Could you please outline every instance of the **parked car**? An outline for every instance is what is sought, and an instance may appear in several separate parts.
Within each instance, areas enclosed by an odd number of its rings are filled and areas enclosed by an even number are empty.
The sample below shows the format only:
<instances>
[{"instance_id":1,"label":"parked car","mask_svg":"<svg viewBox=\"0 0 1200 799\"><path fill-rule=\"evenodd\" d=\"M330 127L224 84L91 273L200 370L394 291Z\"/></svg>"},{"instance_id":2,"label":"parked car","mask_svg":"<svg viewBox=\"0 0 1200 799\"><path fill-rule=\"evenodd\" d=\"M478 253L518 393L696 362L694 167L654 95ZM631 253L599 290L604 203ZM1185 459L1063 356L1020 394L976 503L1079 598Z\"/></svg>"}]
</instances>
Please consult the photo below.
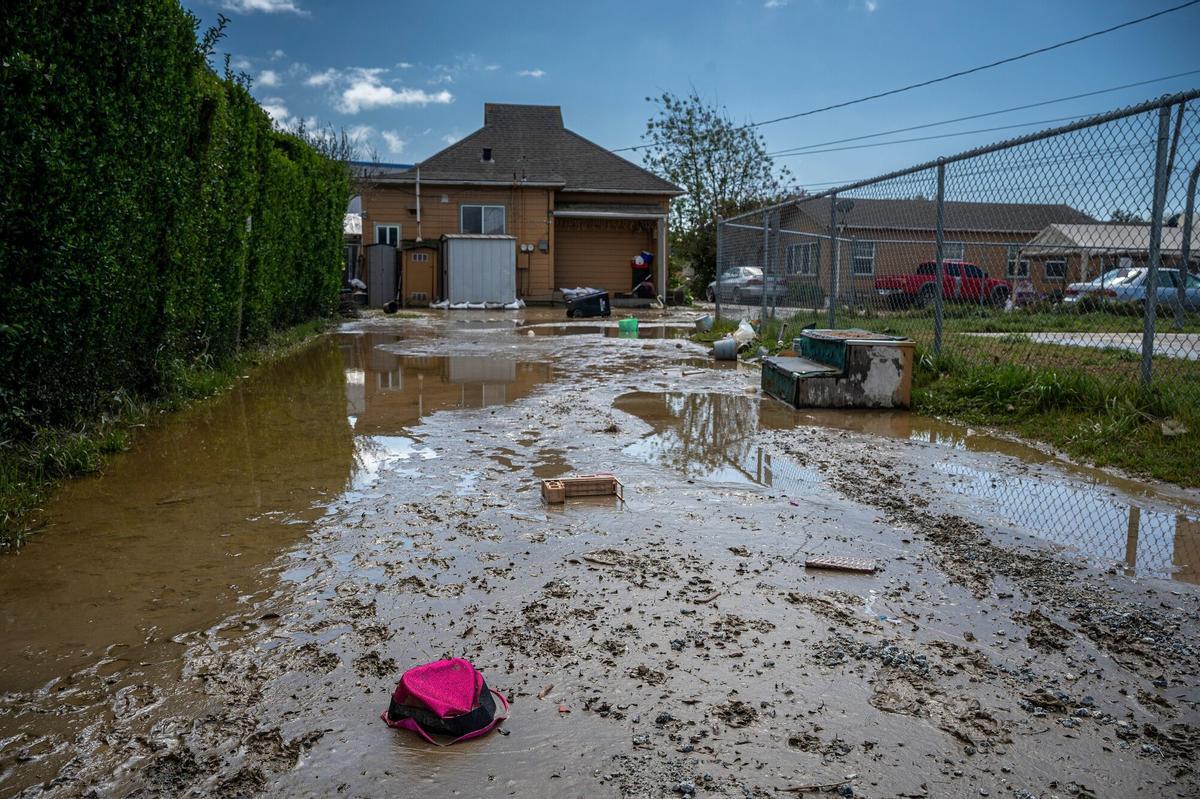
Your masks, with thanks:
<instances>
[{"instance_id":1,"label":"parked car","mask_svg":"<svg viewBox=\"0 0 1200 799\"><path fill-rule=\"evenodd\" d=\"M764 274L760 267L749 266L727 267L720 275L721 301L736 304L756 304L762 301L764 285ZM766 277L768 299L782 300L787 294L787 289L783 279L779 276L771 275ZM707 300L713 303L716 299L718 281L714 280L707 287L706 294Z\"/></svg>"},{"instance_id":2,"label":"parked car","mask_svg":"<svg viewBox=\"0 0 1200 799\"><path fill-rule=\"evenodd\" d=\"M943 260L943 299L947 301L973 302L978 304L987 303L994 306L1003 306L1012 294L1012 286L1008 281L991 278L975 264L963 261ZM914 274L880 276L874 281L877 294L894 305L924 307L933 301L936 293L936 264L932 261L919 264Z\"/></svg>"},{"instance_id":3,"label":"parked car","mask_svg":"<svg viewBox=\"0 0 1200 799\"><path fill-rule=\"evenodd\" d=\"M1089 296L1118 302L1145 303L1146 298L1146 281L1149 271L1147 267L1126 267L1108 271L1092 281L1070 284L1065 291L1063 301L1064 305L1072 305ZM1158 273L1158 285L1156 293L1156 304L1179 307L1179 283L1181 279L1181 270L1159 268ZM1183 308L1190 310L1200 310L1200 276L1186 272L1182 277L1185 281Z\"/></svg>"}]
</instances>

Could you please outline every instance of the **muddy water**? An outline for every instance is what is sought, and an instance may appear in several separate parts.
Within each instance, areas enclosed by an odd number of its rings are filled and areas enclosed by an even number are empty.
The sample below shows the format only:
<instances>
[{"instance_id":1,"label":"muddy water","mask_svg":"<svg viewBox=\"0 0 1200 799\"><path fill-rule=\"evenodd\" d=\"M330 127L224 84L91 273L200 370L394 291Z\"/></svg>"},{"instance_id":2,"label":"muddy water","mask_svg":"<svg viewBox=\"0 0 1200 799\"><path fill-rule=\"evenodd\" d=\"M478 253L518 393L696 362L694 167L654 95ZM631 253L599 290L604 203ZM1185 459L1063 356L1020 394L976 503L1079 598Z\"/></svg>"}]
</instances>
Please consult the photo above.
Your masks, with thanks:
<instances>
[{"instance_id":1,"label":"muddy water","mask_svg":"<svg viewBox=\"0 0 1200 799\"><path fill-rule=\"evenodd\" d=\"M935 527L915 510L889 521L888 492L907 474L906 503L925 486L942 514L958 500L1025 534L1039 516L1017 519L994 485L1052 480L1138 510L1138 571L1158 556L1141 555L1171 501L1026 457L975 448L976 436L895 415L813 417L752 397L758 373L737 364L710 365L701 348L671 338L533 334L510 314L364 323L252 377L225 396L150 430L100 478L72 484L48 510L49 527L18 555L0 562L3 640L12 645L0 664L0 796L289 796L673 796L686 780L708 795L766 797L801 785L854 779L858 795L995 794L1021 786L1040 796L1072 780L1113 786L1114 795L1184 795L1198 784L1180 771L1184 746L1112 738L1113 718L1130 718L1135 739L1144 723L1193 725L1194 601L1118 575L1090 574L1103 588L1103 606L1057 595L1059 566L995 572L996 593L972 569L979 542L966 524ZM449 654L468 656L515 702L504 732L451 750L435 750L378 722L390 685L404 667ZM626 501L542 506L537 478L598 469L617 470L626 482ZM1073 728L1021 704L1031 686L1093 697L1110 719ZM876 576L805 571L804 554L848 551L888 564ZM1017 614L1036 604L1072 630L1025 637ZM891 447L855 491L830 463L866 463ZM888 645L934 666L913 672L870 654Z\"/></svg>"},{"instance_id":2,"label":"muddy water","mask_svg":"<svg viewBox=\"0 0 1200 799\"><path fill-rule=\"evenodd\" d=\"M969 428L898 412L860 412L795 410L771 399L723 394L693 393L631 393L618 398L615 406L652 424L656 431L626 448L628 454L673 468L698 479L759 485L797 496L807 496L821 480L820 472L773 453L759 432L806 426L842 429L919 442L954 450L1007 455L1026 464L1052 464L1058 475L1028 474L1000 469L980 468L976 461L934 460L930 481L984 506L991 518L1051 542L1082 551L1102 564L1119 563L1134 573L1200 583L1200 504L1175 496L1165 496L1146 486L1099 470L1072 466L1025 444L977 433Z\"/></svg>"},{"instance_id":3,"label":"muddy water","mask_svg":"<svg viewBox=\"0 0 1200 799\"><path fill-rule=\"evenodd\" d=\"M296 576L275 563L280 554L304 539L332 506L364 497L384 473L402 472L408 463L436 458L445 441L427 442L410 432L424 418L445 410L494 407L518 399L555 376L551 365L482 357L401 357L384 349L402 339L396 333L358 333L325 337L301 353L259 371L220 398L171 417L139 435L135 449L112 459L103 476L68 482L46 509L44 528L16 555L0 558L0 638L8 646L0 668L0 796L18 768L32 775L40 758L51 753L47 736L127 711L143 712L160 703L159 691L148 687L172 681L187 643L242 604L261 600L279 591L274 577L281 567L286 581Z\"/></svg>"}]
</instances>

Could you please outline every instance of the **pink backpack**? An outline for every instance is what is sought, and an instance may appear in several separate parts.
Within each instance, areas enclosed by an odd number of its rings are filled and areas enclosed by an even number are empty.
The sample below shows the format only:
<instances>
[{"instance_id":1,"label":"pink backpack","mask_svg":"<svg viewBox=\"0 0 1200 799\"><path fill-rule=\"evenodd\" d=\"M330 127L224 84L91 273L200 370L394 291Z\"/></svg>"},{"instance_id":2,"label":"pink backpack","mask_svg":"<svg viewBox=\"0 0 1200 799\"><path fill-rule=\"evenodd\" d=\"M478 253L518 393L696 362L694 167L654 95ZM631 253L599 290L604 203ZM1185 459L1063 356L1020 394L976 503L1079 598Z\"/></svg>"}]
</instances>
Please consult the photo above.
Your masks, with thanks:
<instances>
[{"instance_id":1,"label":"pink backpack","mask_svg":"<svg viewBox=\"0 0 1200 799\"><path fill-rule=\"evenodd\" d=\"M483 735L507 717L509 704L503 695L488 688L481 673L467 660L456 657L411 668L403 674L395 689L389 707L380 717L392 728L413 730L430 742L440 745L430 734L450 736L453 743ZM503 707L504 715L497 717L495 695Z\"/></svg>"}]
</instances>

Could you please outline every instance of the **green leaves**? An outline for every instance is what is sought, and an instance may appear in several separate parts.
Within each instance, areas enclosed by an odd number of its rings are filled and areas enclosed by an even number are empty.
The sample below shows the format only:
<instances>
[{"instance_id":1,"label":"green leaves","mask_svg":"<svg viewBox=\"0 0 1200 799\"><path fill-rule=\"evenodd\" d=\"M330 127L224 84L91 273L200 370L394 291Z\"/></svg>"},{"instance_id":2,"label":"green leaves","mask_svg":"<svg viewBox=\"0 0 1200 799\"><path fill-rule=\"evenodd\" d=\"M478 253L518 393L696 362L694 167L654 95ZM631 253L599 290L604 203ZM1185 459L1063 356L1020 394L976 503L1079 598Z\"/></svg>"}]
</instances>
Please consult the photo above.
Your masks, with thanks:
<instances>
[{"instance_id":1,"label":"green leaves","mask_svg":"<svg viewBox=\"0 0 1200 799\"><path fill-rule=\"evenodd\" d=\"M63 26L62 20L76 17L75 5L61 0L29 0L17 12L0 17L0 278L0 398L0 439L29 439L38 428L64 426L100 413L111 394L122 389L150 398L169 391L181 370L222 363L274 329L329 312L337 296L342 214L350 190L345 168L300 139L277 132L238 77L216 75L207 62L223 32L222 24L197 39L197 20L172 0L143 0L95 6L87 15L87 25ZM252 235L244 230L247 216L256 219Z\"/></svg>"}]
</instances>

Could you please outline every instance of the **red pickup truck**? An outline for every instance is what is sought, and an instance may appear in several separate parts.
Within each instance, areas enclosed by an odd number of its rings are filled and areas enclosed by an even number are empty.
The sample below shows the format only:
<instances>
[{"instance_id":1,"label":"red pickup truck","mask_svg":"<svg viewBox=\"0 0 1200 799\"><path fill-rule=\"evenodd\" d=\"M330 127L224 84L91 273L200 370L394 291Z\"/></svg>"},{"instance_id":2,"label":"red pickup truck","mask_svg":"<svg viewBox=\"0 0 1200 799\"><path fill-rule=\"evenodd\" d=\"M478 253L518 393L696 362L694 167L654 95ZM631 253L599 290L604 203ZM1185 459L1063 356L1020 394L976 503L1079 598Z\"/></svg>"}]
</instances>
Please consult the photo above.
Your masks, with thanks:
<instances>
[{"instance_id":1,"label":"red pickup truck","mask_svg":"<svg viewBox=\"0 0 1200 799\"><path fill-rule=\"evenodd\" d=\"M975 264L963 261L943 260L943 300L1003 306L1011 295L1013 289L1007 281L990 278ZM878 295L896 307L905 306L924 307L933 301L936 290L935 261L920 263L915 274L880 276L875 281L875 288Z\"/></svg>"}]
</instances>

